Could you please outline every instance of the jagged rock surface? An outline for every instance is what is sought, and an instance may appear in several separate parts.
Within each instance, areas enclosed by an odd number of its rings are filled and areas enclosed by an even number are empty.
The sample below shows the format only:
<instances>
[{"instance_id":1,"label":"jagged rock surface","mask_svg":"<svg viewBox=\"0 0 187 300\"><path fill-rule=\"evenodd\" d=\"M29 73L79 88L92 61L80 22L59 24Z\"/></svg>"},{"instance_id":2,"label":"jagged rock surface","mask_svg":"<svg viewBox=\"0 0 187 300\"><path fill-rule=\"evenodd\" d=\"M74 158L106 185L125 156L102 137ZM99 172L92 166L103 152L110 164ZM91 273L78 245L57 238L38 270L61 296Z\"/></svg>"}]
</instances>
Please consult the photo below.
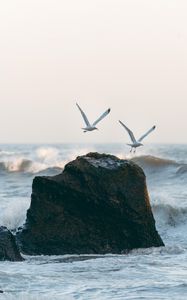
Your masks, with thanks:
<instances>
[{"instance_id":1,"label":"jagged rock surface","mask_svg":"<svg viewBox=\"0 0 187 300\"><path fill-rule=\"evenodd\" d=\"M1 228L0 226L0 261L8 260L11 261L20 261L24 260L21 256L19 252L18 248L16 244L15 238L12 234L6 227L2 226Z\"/></svg>"},{"instance_id":2,"label":"jagged rock surface","mask_svg":"<svg viewBox=\"0 0 187 300\"><path fill-rule=\"evenodd\" d=\"M33 184L31 204L27 214L26 224L18 236L22 251L28 254L61 254L122 253L128 250L136 248L143 248L164 245L155 227L155 223L150 206L149 198L146 186L146 181L144 173L142 169L131 161L121 160L114 156L110 155L95 153L91 153L80 157L66 165L64 171L59 175L51 177L35 177Z\"/></svg>"}]
</instances>

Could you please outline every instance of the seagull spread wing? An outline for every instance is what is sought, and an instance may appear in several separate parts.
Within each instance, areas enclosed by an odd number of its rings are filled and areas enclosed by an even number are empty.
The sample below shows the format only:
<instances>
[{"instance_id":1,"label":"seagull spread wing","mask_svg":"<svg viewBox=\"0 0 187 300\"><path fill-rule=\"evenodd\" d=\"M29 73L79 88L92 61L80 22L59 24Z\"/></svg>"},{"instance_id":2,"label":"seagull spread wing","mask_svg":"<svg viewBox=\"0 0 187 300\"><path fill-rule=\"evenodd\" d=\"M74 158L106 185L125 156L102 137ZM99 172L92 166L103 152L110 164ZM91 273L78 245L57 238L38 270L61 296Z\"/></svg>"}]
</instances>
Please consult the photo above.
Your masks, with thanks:
<instances>
[{"instance_id":1,"label":"seagull spread wing","mask_svg":"<svg viewBox=\"0 0 187 300\"><path fill-rule=\"evenodd\" d=\"M152 128L147 131L144 135L139 138L138 142L140 142L150 133L157 127L155 126L152 127Z\"/></svg>"},{"instance_id":2,"label":"seagull spread wing","mask_svg":"<svg viewBox=\"0 0 187 300\"><path fill-rule=\"evenodd\" d=\"M87 127L91 126L86 115L77 103L76 104L77 106L80 111L83 118L86 124L86 126L89 126Z\"/></svg>"},{"instance_id":3,"label":"seagull spread wing","mask_svg":"<svg viewBox=\"0 0 187 300\"><path fill-rule=\"evenodd\" d=\"M111 109L110 108L108 109L95 121L92 126L94 126L99 122L105 117L109 114Z\"/></svg>"},{"instance_id":4,"label":"seagull spread wing","mask_svg":"<svg viewBox=\"0 0 187 300\"><path fill-rule=\"evenodd\" d=\"M136 143L136 140L133 133L124 123L119 120L119 122L127 131L133 143Z\"/></svg>"}]
</instances>

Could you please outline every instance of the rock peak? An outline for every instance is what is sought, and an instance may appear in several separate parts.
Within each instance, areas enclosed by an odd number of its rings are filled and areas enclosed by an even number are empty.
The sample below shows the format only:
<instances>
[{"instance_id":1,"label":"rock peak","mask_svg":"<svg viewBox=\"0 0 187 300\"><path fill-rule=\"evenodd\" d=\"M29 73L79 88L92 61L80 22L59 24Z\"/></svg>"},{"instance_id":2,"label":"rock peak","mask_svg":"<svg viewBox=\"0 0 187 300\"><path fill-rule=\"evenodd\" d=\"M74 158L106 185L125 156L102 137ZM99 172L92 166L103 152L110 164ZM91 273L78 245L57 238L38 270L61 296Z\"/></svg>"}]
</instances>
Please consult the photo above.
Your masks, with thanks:
<instances>
[{"instance_id":1,"label":"rock peak","mask_svg":"<svg viewBox=\"0 0 187 300\"><path fill-rule=\"evenodd\" d=\"M102 154L95 152L91 152L83 156L79 157L80 158L84 159L90 163L91 165L96 167L96 168L100 167L108 169L116 169L121 166L128 163L128 162L129 161L120 159L115 156L108 154Z\"/></svg>"}]
</instances>

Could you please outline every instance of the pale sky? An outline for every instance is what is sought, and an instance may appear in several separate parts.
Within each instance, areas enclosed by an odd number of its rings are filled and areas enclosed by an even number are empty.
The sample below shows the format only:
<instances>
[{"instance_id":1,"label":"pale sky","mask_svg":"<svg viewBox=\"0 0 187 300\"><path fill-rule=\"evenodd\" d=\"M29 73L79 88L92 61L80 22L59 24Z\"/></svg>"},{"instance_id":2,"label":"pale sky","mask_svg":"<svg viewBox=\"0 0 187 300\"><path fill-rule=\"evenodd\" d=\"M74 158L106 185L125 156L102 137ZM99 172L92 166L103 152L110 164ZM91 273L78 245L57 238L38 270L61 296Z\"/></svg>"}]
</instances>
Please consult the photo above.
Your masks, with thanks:
<instances>
[{"instance_id":1,"label":"pale sky","mask_svg":"<svg viewBox=\"0 0 187 300\"><path fill-rule=\"evenodd\" d=\"M118 123L119 118L139 136L155 124L158 128L146 139L146 143L159 142L187 142L187 0L29 0L7 0L0 3L0 142L61 142L129 142L129 138L126 132ZM90 120L94 120L110 106L111 114L98 125L100 131L83 134L81 128L84 124L75 104L76 100L87 114Z\"/></svg>"}]
</instances>

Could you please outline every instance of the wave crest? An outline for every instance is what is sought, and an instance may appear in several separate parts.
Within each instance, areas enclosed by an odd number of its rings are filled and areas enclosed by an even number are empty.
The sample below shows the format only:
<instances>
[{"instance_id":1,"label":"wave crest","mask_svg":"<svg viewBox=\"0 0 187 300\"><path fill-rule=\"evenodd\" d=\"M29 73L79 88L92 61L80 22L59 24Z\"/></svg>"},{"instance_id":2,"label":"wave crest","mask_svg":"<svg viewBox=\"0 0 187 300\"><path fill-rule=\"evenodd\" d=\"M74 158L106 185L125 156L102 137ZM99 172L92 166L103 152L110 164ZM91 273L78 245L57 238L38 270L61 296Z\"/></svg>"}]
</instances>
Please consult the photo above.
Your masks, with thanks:
<instances>
[{"instance_id":1,"label":"wave crest","mask_svg":"<svg viewBox=\"0 0 187 300\"><path fill-rule=\"evenodd\" d=\"M187 164L182 164L184 165L180 166L176 173L178 175L182 175L186 173L187 173Z\"/></svg>"},{"instance_id":2,"label":"wave crest","mask_svg":"<svg viewBox=\"0 0 187 300\"><path fill-rule=\"evenodd\" d=\"M163 223L170 226L174 226L174 227L182 223L182 224L186 223L187 217L187 207L181 207L173 206L170 204L162 203L158 203L160 204L152 204L152 206L153 212L156 218L158 219L159 223Z\"/></svg>"},{"instance_id":3,"label":"wave crest","mask_svg":"<svg viewBox=\"0 0 187 300\"><path fill-rule=\"evenodd\" d=\"M149 155L144 155L142 156L138 156L131 159L134 162L138 164L143 167L150 167L159 168L173 166L178 166L178 163L176 161L168 159L161 158Z\"/></svg>"},{"instance_id":4,"label":"wave crest","mask_svg":"<svg viewBox=\"0 0 187 300\"><path fill-rule=\"evenodd\" d=\"M56 174L64 168L65 164L74 159L78 156L86 153L90 150L85 148L77 149L70 149L69 151L61 152L58 148L52 147L38 147L34 152L29 155L31 157L20 156L18 153L14 155L11 151L11 158L8 152L5 158L3 157L0 162L0 171L12 172L35 173L47 172L49 174Z\"/></svg>"},{"instance_id":5,"label":"wave crest","mask_svg":"<svg viewBox=\"0 0 187 300\"><path fill-rule=\"evenodd\" d=\"M48 171L52 173L53 172L62 170L65 163L61 161L61 162L54 164L50 165L50 164L38 162L23 158L16 158L16 159L4 162L0 162L0 171L13 172L33 173L38 173L44 171Z\"/></svg>"},{"instance_id":6,"label":"wave crest","mask_svg":"<svg viewBox=\"0 0 187 300\"><path fill-rule=\"evenodd\" d=\"M142 156L138 156L130 159L137 164L141 167L142 167L146 174L146 175L151 176L156 176L158 177L163 172L164 172L164 176L169 177L172 179L184 178L186 176L187 170L187 164L185 163L179 163L173 160L157 157L149 155L146 155ZM161 178L164 179L162 174Z\"/></svg>"}]
</instances>

